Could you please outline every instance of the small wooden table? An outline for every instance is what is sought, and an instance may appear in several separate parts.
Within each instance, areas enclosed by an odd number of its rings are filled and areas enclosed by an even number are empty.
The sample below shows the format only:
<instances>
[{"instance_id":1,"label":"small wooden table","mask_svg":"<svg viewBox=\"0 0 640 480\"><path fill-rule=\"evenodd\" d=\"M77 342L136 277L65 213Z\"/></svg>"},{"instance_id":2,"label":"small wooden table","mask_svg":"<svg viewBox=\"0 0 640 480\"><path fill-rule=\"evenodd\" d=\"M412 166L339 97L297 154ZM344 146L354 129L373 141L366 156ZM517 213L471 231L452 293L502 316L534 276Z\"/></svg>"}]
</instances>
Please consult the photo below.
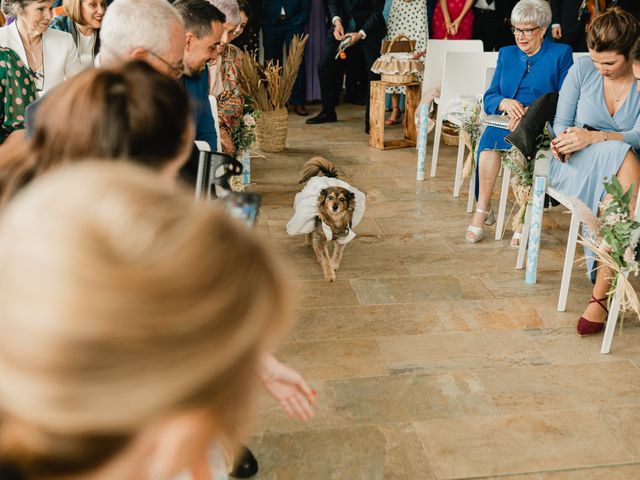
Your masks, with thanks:
<instances>
[{"instance_id":1,"label":"small wooden table","mask_svg":"<svg viewBox=\"0 0 640 480\"><path fill-rule=\"evenodd\" d=\"M370 138L369 142L370 146L381 150L403 148L415 146L417 142L417 131L414 120L415 112L421 97L421 85L419 82L401 83L392 83L384 81L372 81L370 87ZM385 99L386 89L390 87L397 87L400 86L405 87L405 109L403 122L404 136L403 140L396 140L384 141L385 117Z\"/></svg>"}]
</instances>

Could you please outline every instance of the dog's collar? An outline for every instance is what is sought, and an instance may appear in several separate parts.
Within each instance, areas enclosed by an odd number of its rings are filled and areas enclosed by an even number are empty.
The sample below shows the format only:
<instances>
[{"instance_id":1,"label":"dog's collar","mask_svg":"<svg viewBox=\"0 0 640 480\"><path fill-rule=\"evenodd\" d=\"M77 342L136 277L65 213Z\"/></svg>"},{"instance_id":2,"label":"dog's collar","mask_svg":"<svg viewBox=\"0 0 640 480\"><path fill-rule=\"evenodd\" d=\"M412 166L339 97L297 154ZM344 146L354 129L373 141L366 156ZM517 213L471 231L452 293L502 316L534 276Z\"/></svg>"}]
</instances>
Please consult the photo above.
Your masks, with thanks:
<instances>
[{"instance_id":1,"label":"dog's collar","mask_svg":"<svg viewBox=\"0 0 640 480\"><path fill-rule=\"evenodd\" d=\"M356 235L351 228L347 228L346 234L335 238L335 241L340 244L346 244L352 240ZM333 232L329 226L323 221L321 223L322 229L328 241L333 241L334 237Z\"/></svg>"}]
</instances>

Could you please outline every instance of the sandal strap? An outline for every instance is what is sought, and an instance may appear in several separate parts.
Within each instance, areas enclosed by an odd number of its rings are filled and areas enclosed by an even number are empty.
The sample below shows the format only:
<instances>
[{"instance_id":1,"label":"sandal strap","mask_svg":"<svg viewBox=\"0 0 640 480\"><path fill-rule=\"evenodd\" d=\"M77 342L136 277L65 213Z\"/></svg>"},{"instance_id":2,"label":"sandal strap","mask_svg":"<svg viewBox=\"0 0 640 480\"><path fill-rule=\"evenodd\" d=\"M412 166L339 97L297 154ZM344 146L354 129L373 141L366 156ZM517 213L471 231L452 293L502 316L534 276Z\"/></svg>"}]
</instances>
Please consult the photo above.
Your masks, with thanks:
<instances>
[{"instance_id":1,"label":"sandal strap","mask_svg":"<svg viewBox=\"0 0 640 480\"><path fill-rule=\"evenodd\" d=\"M476 208L475 212L478 213L484 214L488 214L492 213L491 207L487 210L479 208Z\"/></svg>"},{"instance_id":2,"label":"sandal strap","mask_svg":"<svg viewBox=\"0 0 640 480\"><path fill-rule=\"evenodd\" d=\"M603 302L609 299L606 297L599 299L592 295L590 300L589 300L588 304L591 304L596 303L605 310L606 313L609 313L608 308L601 302Z\"/></svg>"}]
</instances>

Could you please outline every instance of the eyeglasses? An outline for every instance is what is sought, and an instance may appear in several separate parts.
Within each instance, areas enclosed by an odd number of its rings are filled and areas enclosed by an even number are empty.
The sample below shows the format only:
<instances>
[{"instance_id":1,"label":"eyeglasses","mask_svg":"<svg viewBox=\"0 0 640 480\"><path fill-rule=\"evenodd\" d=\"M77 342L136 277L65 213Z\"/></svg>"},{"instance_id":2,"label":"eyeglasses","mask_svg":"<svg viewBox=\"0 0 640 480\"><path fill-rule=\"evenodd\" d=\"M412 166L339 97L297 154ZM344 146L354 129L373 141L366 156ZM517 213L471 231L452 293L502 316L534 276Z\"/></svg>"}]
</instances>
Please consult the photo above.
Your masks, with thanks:
<instances>
[{"instance_id":1,"label":"eyeglasses","mask_svg":"<svg viewBox=\"0 0 640 480\"><path fill-rule=\"evenodd\" d=\"M158 55L151 51L147 50L148 53L160 61L168 67L172 73L174 77L179 78L184 74L184 65L182 59L177 66L171 64L159 55Z\"/></svg>"},{"instance_id":2,"label":"eyeglasses","mask_svg":"<svg viewBox=\"0 0 640 480\"><path fill-rule=\"evenodd\" d=\"M534 31L538 30L541 27L537 27L530 29L520 29L515 27L511 27L511 30L516 37L522 35L523 35L528 38L532 36Z\"/></svg>"}]
</instances>

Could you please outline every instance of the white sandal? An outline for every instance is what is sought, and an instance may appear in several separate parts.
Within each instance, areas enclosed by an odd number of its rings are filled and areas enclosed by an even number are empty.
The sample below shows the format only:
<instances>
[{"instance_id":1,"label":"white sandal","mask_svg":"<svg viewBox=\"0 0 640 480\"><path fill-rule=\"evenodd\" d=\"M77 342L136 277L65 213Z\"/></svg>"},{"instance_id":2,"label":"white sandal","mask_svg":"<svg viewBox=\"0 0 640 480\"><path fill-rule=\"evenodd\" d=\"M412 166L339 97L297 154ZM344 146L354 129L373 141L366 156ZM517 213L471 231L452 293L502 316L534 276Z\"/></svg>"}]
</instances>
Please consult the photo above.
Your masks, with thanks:
<instances>
[{"instance_id":1,"label":"white sandal","mask_svg":"<svg viewBox=\"0 0 640 480\"><path fill-rule=\"evenodd\" d=\"M483 227L476 227L470 224L467 228L465 235L465 240L469 243L475 243L480 242L484 238L484 234ZM491 207L488 211L477 207L476 213L486 214L487 215L484 221L484 224L489 226L493 225L497 221Z\"/></svg>"}]
</instances>

